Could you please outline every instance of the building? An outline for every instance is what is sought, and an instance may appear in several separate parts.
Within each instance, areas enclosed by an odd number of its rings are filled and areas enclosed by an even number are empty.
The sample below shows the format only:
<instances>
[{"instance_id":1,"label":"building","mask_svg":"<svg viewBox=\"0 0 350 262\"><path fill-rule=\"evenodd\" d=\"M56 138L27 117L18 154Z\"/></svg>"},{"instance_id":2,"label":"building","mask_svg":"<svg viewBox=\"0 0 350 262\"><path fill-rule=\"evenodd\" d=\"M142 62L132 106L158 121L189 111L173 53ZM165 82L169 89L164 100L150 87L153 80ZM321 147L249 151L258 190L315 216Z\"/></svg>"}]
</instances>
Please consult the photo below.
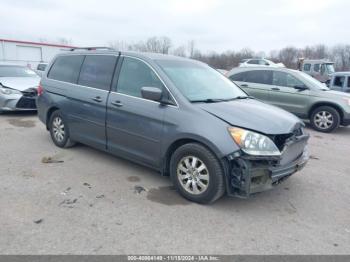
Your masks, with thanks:
<instances>
[{"instance_id":1,"label":"building","mask_svg":"<svg viewBox=\"0 0 350 262\"><path fill-rule=\"evenodd\" d=\"M39 62L49 62L58 52L64 51L68 49L73 48L73 46L35 42L21 41L4 39L0 39L0 64L1 62L26 65L34 70Z\"/></svg>"}]
</instances>

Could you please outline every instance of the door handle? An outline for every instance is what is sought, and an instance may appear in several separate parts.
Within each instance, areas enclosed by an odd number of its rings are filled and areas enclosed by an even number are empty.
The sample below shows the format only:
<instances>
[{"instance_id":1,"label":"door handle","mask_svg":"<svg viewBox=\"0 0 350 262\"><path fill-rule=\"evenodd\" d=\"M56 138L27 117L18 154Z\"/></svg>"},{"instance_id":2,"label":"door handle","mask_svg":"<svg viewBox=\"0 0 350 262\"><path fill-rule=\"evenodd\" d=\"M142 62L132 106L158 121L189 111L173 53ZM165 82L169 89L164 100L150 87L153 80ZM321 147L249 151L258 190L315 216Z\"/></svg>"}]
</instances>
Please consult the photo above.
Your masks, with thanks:
<instances>
[{"instance_id":1,"label":"door handle","mask_svg":"<svg viewBox=\"0 0 350 262\"><path fill-rule=\"evenodd\" d=\"M101 97L99 96L97 96L91 99L96 102L100 102L99 103L103 101Z\"/></svg>"},{"instance_id":2,"label":"door handle","mask_svg":"<svg viewBox=\"0 0 350 262\"><path fill-rule=\"evenodd\" d=\"M111 105L118 107L124 106L123 105L121 101L115 101L110 103L113 104Z\"/></svg>"},{"instance_id":3,"label":"door handle","mask_svg":"<svg viewBox=\"0 0 350 262\"><path fill-rule=\"evenodd\" d=\"M271 89L271 90L278 91L280 90L280 88L274 87L272 88Z\"/></svg>"},{"instance_id":4,"label":"door handle","mask_svg":"<svg viewBox=\"0 0 350 262\"><path fill-rule=\"evenodd\" d=\"M242 84L239 86L244 87L248 87L248 85L246 84Z\"/></svg>"}]
</instances>

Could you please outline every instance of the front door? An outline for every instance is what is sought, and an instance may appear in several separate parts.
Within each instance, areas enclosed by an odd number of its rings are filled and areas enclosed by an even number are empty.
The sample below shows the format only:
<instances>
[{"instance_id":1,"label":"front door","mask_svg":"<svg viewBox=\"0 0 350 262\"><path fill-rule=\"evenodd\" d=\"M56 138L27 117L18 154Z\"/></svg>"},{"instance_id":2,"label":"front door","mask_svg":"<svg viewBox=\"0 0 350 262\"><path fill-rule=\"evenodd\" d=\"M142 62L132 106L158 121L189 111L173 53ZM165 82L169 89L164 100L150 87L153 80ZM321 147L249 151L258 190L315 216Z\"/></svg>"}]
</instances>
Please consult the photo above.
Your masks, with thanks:
<instances>
[{"instance_id":1,"label":"front door","mask_svg":"<svg viewBox=\"0 0 350 262\"><path fill-rule=\"evenodd\" d=\"M160 150L163 132L164 106L157 102L142 98L141 91L141 87L156 87L164 89L163 84L150 66L138 58L124 57L120 67L119 77L116 86L112 90L107 103L107 121L106 119L107 130L108 150L115 154L138 161L149 166L156 167L160 167Z\"/></svg>"},{"instance_id":2,"label":"front door","mask_svg":"<svg viewBox=\"0 0 350 262\"><path fill-rule=\"evenodd\" d=\"M288 73L279 71L273 71L273 87L269 97L269 102L274 105L282 108L303 118L307 113L308 104L309 98L309 89L303 90L297 89L297 87L306 87L305 84L294 76Z\"/></svg>"}]
</instances>

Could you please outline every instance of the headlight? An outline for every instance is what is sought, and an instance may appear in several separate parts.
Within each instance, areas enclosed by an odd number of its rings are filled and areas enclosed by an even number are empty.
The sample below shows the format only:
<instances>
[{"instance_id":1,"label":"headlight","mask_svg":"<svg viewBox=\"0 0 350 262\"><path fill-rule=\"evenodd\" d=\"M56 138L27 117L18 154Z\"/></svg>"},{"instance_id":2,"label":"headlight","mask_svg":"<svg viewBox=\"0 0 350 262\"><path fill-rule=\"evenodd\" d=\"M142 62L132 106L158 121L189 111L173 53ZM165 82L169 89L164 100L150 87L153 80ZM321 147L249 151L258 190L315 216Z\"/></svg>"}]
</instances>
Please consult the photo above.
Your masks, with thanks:
<instances>
[{"instance_id":1,"label":"headlight","mask_svg":"<svg viewBox=\"0 0 350 262\"><path fill-rule=\"evenodd\" d=\"M228 130L230 134L233 139L241 148L244 152L250 155L259 156L279 156L282 154L277 147L271 139L264 135L258 133L243 129L234 127L230 127Z\"/></svg>"},{"instance_id":2,"label":"headlight","mask_svg":"<svg viewBox=\"0 0 350 262\"><path fill-rule=\"evenodd\" d=\"M16 94L20 94L20 93L19 91L8 88L2 87L0 85L0 93L6 95Z\"/></svg>"}]
</instances>

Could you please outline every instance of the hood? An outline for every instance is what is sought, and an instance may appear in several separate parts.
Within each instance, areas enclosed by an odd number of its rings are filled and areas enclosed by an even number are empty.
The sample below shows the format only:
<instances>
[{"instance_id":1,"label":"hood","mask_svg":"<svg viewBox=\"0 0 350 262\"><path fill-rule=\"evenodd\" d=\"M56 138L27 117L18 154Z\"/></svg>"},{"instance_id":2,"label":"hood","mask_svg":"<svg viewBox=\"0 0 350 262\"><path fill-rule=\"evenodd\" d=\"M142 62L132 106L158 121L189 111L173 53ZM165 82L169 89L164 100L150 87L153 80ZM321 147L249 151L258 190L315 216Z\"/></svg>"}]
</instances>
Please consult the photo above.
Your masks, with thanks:
<instances>
[{"instance_id":1,"label":"hood","mask_svg":"<svg viewBox=\"0 0 350 262\"><path fill-rule=\"evenodd\" d=\"M295 129L304 124L297 117L290 113L276 107L251 99L246 99L242 100L236 100L227 102L211 103L207 103L195 104L202 109L228 123L233 126L240 127L256 131L264 134L273 135L290 133Z\"/></svg>"},{"instance_id":2,"label":"hood","mask_svg":"<svg viewBox=\"0 0 350 262\"><path fill-rule=\"evenodd\" d=\"M40 77L0 77L0 83L5 87L6 87L20 91L23 91L29 88L38 87L40 81Z\"/></svg>"},{"instance_id":3,"label":"hood","mask_svg":"<svg viewBox=\"0 0 350 262\"><path fill-rule=\"evenodd\" d=\"M319 91L323 93L320 94L325 94L325 96L329 96L337 98L342 97L349 98L350 100L350 94L348 93L343 92L339 91L332 90L329 90L325 91Z\"/></svg>"}]
</instances>

